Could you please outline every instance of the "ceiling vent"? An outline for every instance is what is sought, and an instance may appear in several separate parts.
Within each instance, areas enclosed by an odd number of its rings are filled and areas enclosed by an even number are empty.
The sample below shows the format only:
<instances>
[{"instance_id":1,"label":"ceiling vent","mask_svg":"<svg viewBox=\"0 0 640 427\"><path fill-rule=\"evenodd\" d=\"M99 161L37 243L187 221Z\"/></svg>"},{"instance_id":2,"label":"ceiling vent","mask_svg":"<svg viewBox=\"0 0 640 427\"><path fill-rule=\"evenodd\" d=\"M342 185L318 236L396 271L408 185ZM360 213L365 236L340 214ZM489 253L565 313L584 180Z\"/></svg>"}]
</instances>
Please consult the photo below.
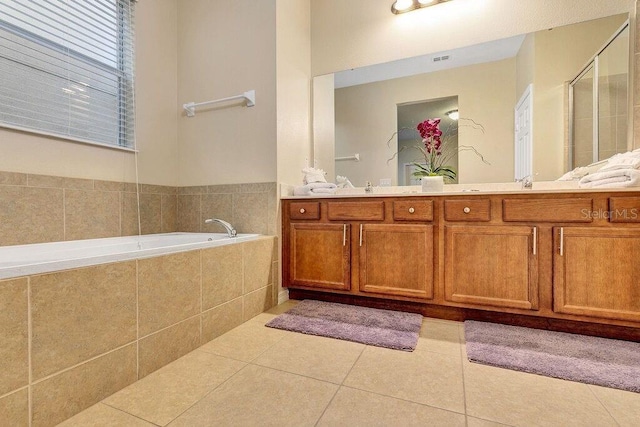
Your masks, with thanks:
<instances>
[{"instance_id":1,"label":"ceiling vent","mask_svg":"<svg viewBox=\"0 0 640 427\"><path fill-rule=\"evenodd\" d=\"M449 55L444 55L440 56L434 57L432 59L433 62L440 62L449 60L452 57Z\"/></svg>"}]
</instances>

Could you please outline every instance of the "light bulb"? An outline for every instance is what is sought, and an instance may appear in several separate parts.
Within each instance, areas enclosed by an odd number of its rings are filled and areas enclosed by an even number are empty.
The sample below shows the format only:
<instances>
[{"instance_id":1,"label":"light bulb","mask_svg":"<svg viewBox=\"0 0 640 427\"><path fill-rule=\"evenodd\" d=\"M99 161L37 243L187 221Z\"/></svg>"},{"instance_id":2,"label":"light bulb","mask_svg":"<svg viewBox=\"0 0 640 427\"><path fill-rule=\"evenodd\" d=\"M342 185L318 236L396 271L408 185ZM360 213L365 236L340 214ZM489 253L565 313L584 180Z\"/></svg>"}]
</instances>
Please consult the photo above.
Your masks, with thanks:
<instances>
[{"instance_id":1,"label":"light bulb","mask_svg":"<svg viewBox=\"0 0 640 427\"><path fill-rule=\"evenodd\" d=\"M457 110L452 110L445 113L451 120L458 120L459 118L459 111Z\"/></svg>"},{"instance_id":2,"label":"light bulb","mask_svg":"<svg viewBox=\"0 0 640 427\"><path fill-rule=\"evenodd\" d=\"M399 12L405 11L413 6L413 0L396 0L396 1L393 5L393 9L397 10Z\"/></svg>"}]
</instances>

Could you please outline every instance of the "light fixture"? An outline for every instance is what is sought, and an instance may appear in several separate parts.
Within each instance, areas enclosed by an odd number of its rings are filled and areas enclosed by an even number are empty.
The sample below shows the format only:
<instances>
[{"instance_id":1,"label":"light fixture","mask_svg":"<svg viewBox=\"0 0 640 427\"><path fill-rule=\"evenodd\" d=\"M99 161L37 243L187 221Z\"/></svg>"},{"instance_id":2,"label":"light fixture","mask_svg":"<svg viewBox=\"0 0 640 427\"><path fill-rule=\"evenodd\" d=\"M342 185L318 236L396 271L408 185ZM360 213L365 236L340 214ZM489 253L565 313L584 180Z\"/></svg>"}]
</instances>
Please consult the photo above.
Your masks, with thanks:
<instances>
[{"instance_id":1,"label":"light fixture","mask_svg":"<svg viewBox=\"0 0 640 427\"><path fill-rule=\"evenodd\" d=\"M405 13L411 11L421 8L435 5L441 3L447 2L452 0L397 0L392 4L391 9L392 13L397 14Z\"/></svg>"},{"instance_id":2,"label":"light fixture","mask_svg":"<svg viewBox=\"0 0 640 427\"><path fill-rule=\"evenodd\" d=\"M457 109L446 112L445 115L447 116L452 120L457 121L459 118L459 112Z\"/></svg>"}]
</instances>

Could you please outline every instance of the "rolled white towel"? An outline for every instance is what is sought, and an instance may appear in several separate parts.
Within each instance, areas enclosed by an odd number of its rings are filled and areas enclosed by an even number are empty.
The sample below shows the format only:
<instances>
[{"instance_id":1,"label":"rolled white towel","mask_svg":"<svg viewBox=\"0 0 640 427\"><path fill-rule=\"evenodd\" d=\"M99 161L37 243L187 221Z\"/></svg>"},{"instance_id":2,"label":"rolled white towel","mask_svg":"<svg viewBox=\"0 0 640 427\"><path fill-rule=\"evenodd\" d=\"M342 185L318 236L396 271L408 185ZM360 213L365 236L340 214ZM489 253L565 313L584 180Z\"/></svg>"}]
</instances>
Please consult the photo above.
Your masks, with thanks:
<instances>
[{"instance_id":1,"label":"rolled white towel","mask_svg":"<svg viewBox=\"0 0 640 427\"><path fill-rule=\"evenodd\" d=\"M633 187L640 186L640 170L632 169L613 169L615 170L599 171L584 177L579 181L579 187L584 188L614 188Z\"/></svg>"},{"instance_id":2,"label":"rolled white towel","mask_svg":"<svg viewBox=\"0 0 640 427\"><path fill-rule=\"evenodd\" d=\"M310 196L316 194L331 194L335 193L337 187L336 184L330 183L312 183L301 186L294 187L294 196Z\"/></svg>"},{"instance_id":3,"label":"rolled white towel","mask_svg":"<svg viewBox=\"0 0 640 427\"><path fill-rule=\"evenodd\" d=\"M599 171L604 171L620 169L640 169L640 152L627 152L612 156L605 165Z\"/></svg>"},{"instance_id":4,"label":"rolled white towel","mask_svg":"<svg viewBox=\"0 0 640 427\"><path fill-rule=\"evenodd\" d=\"M319 183L327 183L324 170L309 167L303 169L302 172L304 173L303 182L304 184Z\"/></svg>"}]
</instances>

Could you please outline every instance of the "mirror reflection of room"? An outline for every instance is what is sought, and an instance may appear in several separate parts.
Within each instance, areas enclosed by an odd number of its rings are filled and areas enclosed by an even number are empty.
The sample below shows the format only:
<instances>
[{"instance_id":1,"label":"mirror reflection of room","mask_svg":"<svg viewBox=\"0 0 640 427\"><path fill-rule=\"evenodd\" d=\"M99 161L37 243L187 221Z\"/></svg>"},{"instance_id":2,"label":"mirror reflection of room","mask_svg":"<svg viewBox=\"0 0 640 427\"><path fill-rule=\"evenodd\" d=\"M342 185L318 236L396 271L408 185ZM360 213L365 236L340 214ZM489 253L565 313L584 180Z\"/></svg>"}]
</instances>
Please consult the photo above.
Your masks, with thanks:
<instances>
[{"instance_id":1,"label":"mirror reflection of room","mask_svg":"<svg viewBox=\"0 0 640 427\"><path fill-rule=\"evenodd\" d=\"M401 164L386 161L399 149L397 143L386 146L386 140L400 127L397 107L422 101L457 96L460 116L473 118L487 130L481 134L460 128L458 143L472 145L485 157L489 164L482 163L473 153L459 153L457 183L511 182L526 175L533 175L536 181L555 180L576 166L631 149L627 117L628 62L628 35L623 35L609 43L629 18L626 13L439 53L335 73L331 79L334 83L334 102L335 132L332 138L325 138L314 141L315 151L332 150L335 157L350 156L358 152L361 160L336 162L330 166L319 165L329 171L334 168L337 174L346 176L357 186L364 186L368 180L374 184L411 185ZM598 122L598 133L601 144L595 148L597 156L582 153L583 160L569 148L569 84L608 43L612 47L602 53L600 60L601 76L597 78L602 92L598 104L604 114ZM523 137L517 134L525 120L516 122L516 107L522 107L523 101L528 102L529 128ZM314 123L327 121L314 113ZM516 142L524 139L529 144L519 148ZM385 73L380 79L373 77L379 69ZM413 66L411 72L401 67ZM588 144L593 148L593 137ZM317 80L328 77L318 75Z\"/></svg>"},{"instance_id":2,"label":"mirror reflection of room","mask_svg":"<svg viewBox=\"0 0 640 427\"><path fill-rule=\"evenodd\" d=\"M441 161L444 166L449 167L456 173L456 177L446 183L457 183L458 157L458 105L457 96L412 103L397 105L398 128L397 133L397 149L398 181L399 185L420 185L420 178L414 175L417 170L415 163L424 164L425 160L420 148L424 148L424 144L416 128L418 124L427 119L440 119L439 128L442 133L441 139L443 147L437 155L447 157Z\"/></svg>"}]
</instances>

